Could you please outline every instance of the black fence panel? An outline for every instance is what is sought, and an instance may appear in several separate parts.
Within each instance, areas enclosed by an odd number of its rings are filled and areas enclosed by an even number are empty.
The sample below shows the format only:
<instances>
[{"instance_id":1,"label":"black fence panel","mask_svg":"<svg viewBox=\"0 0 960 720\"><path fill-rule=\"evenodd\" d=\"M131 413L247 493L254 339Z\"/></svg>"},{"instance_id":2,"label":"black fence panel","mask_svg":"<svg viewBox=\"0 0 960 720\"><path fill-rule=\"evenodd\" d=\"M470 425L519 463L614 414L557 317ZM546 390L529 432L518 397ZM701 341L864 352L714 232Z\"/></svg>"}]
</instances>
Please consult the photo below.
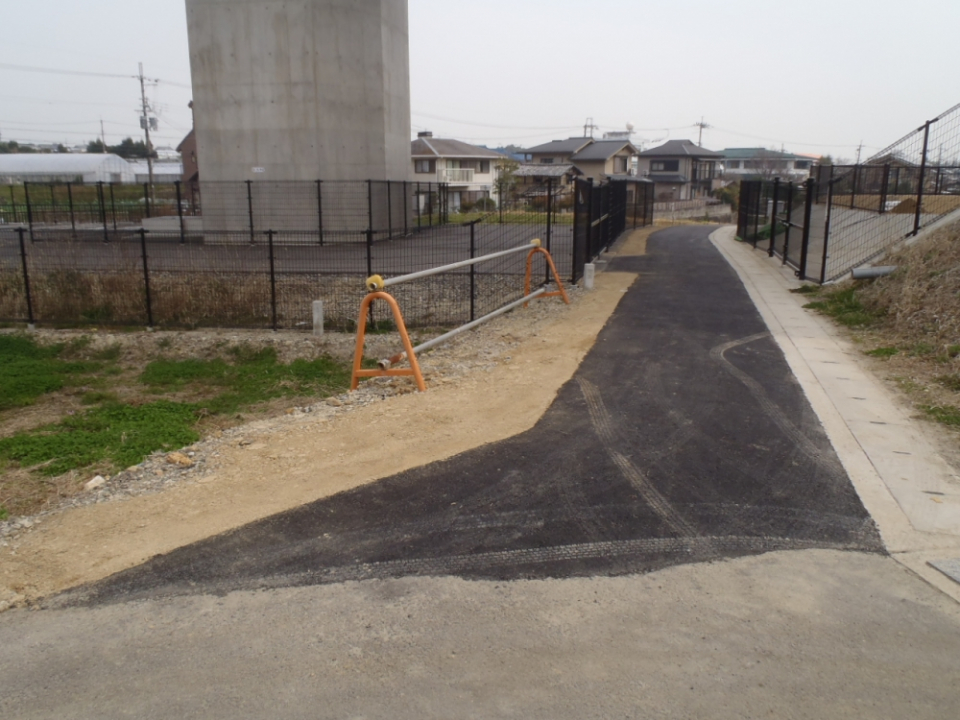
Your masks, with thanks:
<instances>
[{"instance_id":1,"label":"black fence panel","mask_svg":"<svg viewBox=\"0 0 960 720\"><path fill-rule=\"evenodd\" d=\"M580 279L584 265L608 247L624 229L652 224L652 184L644 182L566 185L559 181L499 186L494 196L458 194L453 202L449 186L432 183L367 181L256 182L155 185L15 185L0 192L0 318L5 321L193 327L204 326L308 328L312 323L312 302L322 299L329 327L352 328L368 275L397 276L540 241L551 253L562 278ZM396 288L410 325L455 325L482 315L522 296L526 257L520 253ZM534 279L549 282L545 261L535 256Z\"/></svg>"}]
</instances>

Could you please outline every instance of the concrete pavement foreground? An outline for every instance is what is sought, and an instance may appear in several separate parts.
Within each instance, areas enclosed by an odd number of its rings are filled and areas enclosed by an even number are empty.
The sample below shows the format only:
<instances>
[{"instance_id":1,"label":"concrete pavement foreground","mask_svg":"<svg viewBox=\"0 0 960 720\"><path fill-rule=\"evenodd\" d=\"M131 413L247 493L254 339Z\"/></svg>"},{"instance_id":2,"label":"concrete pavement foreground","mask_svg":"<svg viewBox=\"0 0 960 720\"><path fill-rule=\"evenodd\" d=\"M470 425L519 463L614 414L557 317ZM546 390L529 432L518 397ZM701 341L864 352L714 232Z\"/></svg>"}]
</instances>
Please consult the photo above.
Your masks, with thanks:
<instances>
[{"instance_id":1,"label":"concrete pavement foreground","mask_svg":"<svg viewBox=\"0 0 960 720\"><path fill-rule=\"evenodd\" d=\"M538 424L527 433L300 508L184 549L50 601L45 609L0 615L0 713L3 717L418 718L476 717L559 718L943 718L960 705L960 605L886 554L881 539L899 551L950 549L949 514L922 517L933 532L916 529L876 469L873 477L843 439L822 398L828 386L806 375L769 306L793 295L766 278L763 261L715 238L741 277L708 239L709 230L695 227L666 230L652 237L646 257L614 257L612 268L640 273L579 370Z\"/></svg>"}]
</instances>

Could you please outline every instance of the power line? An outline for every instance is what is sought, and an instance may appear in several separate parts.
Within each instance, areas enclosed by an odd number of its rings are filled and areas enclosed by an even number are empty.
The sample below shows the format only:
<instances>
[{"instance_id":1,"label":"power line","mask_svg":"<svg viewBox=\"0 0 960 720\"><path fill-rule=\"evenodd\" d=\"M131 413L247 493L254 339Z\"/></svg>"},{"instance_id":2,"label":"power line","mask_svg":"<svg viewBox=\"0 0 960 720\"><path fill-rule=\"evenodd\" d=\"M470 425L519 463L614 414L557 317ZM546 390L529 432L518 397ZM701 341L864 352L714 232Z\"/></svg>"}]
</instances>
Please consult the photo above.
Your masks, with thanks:
<instances>
[{"instance_id":1,"label":"power line","mask_svg":"<svg viewBox=\"0 0 960 720\"><path fill-rule=\"evenodd\" d=\"M112 103L92 102L72 101L31 98L20 96L0 95L0 99L9 100L20 102L29 102L48 105L71 105L101 107L105 107L130 108L127 104Z\"/></svg>"},{"instance_id":2,"label":"power line","mask_svg":"<svg viewBox=\"0 0 960 720\"><path fill-rule=\"evenodd\" d=\"M29 72L61 75L94 77L118 79L130 79L141 80L141 75L127 75L74 70L34 67L36 66L27 66L4 63L0 63L0 69ZM158 78L143 78L152 83L159 83L193 90L192 86Z\"/></svg>"},{"instance_id":3,"label":"power line","mask_svg":"<svg viewBox=\"0 0 960 720\"><path fill-rule=\"evenodd\" d=\"M858 143L840 144L810 143L785 141L780 139L775 139L752 135L729 130L712 125L712 128L721 132L732 135L758 140L775 143L783 143L787 145L818 147L827 148L855 148ZM874 147L872 146L863 146L866 147Z\"/></svg>"},{"instance_id":4,"label":"power line","mask_svg":"<svg viewBox=\"0 0 960 720\"><path fill-rule=\"evenodd\" d=\"M575 126L570 125L566 126L542 127L520 126L513 126L483 123L461 120L440 116L416 112L412 115L440 121L456 124L478 127L485 127L497 129L512 130L512 129L525 130L558 131L567 130Z\"/></svg>"}]
</instances>

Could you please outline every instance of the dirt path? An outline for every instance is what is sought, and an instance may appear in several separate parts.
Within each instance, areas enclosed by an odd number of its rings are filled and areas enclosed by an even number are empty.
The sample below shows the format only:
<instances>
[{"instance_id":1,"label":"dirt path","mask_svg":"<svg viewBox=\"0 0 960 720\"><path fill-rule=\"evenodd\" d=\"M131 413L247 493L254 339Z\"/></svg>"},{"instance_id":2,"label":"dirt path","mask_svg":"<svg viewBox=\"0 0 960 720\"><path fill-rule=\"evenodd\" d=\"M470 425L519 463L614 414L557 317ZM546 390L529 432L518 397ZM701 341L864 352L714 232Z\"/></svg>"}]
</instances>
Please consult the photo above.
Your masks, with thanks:
<instances>
[{"instance_id":1,"label":"dirt path","mask_svg":"<svg viewBox=\"0 0 960 720\"><path fill-rule=\"evenodd\" d=\"M595 292L578 294L573 305L540 315L539 321L516 311L478 330L487 339L508 337L518 341L505 362L462 375L456 382L438 383L425 394L403 394L332 415L301 415L248 425L240 441L221 443L215 468L197 481L159 493L78 508L52 516L0 552L0 600L14 603L28 601L138 565L151 557L265 517L418 466L518 434L532 427L552 402L559 388L569 380L636 275L629 273L599 274ZM649 230L635 232L618 250L621 255L644 255Z\"/></svg>"}]
</instances>

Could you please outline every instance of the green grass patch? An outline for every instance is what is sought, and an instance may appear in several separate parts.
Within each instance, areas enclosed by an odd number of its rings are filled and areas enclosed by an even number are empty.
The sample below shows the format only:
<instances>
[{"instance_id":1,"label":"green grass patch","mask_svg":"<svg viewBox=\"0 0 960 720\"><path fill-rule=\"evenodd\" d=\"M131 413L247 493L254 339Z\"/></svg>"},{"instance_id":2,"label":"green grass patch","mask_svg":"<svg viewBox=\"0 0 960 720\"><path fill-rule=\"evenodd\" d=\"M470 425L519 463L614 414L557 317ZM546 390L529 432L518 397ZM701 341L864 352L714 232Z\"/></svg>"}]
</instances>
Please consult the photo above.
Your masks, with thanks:
<instances>
[{"instance_id":1,"label":"green grass patch","mask_svg":"<svg viewBox=\"0 0 960 720\"><path fill-rule=\"evenodd\" d=\"M927 357L935 354L937 349L934 345L924 342L919 342L909 349L909 354L914 357Z\"/></svg>"},{"instance_id":2,"label":"green grass patch","mask_svg":"<svg viewBox=\"0 0 960 720\"><path fill-rule=\"evenodd\" d=\"M808 303L804 307L808 309L812 309L833 318L840 324L850 327L866 327L876 324L884 315L870 310L862 304L857 296L855 286L824 294L824 299Z\"/></svg>"},{"instance_id":3,"label":"green grass patch","mask_svg":"<svg viewBox=\"0 0 960 720\"><path fill-rule=\"evenodd\" d=\"M197 408L191 404L159 401L139 406L110 403L56 423L0 439L0 460L17 462L21 467L35 468L42 475L51 476L106 461L117 469L136 464L157 449L175 449L192 443L200 438L194 427L197 419Z\"/></svg>"},{"instance_id":4,"label":"green grass patch","mask_svg":"<svg viewBox=\"0 0 960 720\"><path fill-rule=\"evenodd\" d=\"M954 374L950 374L948 375L941 375L936 378L937 383L946 388L955 392L960 392L960 375Z\"/></svg>"},{"instance_id":5,"label":"green grass patch","mask_svg":"<svg viewBox=\"0 0 960 720\"><path fill-rule=\"evenodd\" d=\"M241 346L229 349L234 361L229 363L223 359L203 360L157 360L148 364L140 377L140 382L159 394L183 391L193 388L208 390L214 388L222 391L215 396L197 403L206 414L231 414L243 407L283 397L314 395L325 396L339 392L349 387L350 371L345 365L325 356L311 361L297 360L286 366L278 362L276 352L272 347L257 351Z\"/></svg>"},{"instance_id":6,"label":"green grass patch","mask_svg":"<svg viewBox=\"0 0 960 720\"><path fill-rule=\"evenodd\" d=\"M880 358L888 358L899 354L900 350L895 347L881 347L866 352L867 355Z\"/></svg>"},{"instance_id":7,"label":"green grass patch","mask_svg":"<svg viewBox=\"0 0 960 720\"><path fill-rule=\"evenodd\" d=\"M78 341L72 346L42 347L22 336L0 336L6 362L0 365L0 376L7 403L29 403L43 393L62 388L72 373L100 371L98 375L84 376L84 384L91 388L80 399L89 409L54 423L0 439L0 467L12 462L46 476L56 476L68 471L106 463L118 470L136 464L157 450L174 450L199 440L198 421L209 416L232 415L244 408L284 397L327 396L349 388L350 370L346 365L327 357L281 364L273 347L257 351L246 346L227 348L226 358L177 360L159 359L148 364L133 382L140 396L178 394L178 398L159 398L150 402L122 403L103 380L110 371L124 372L115 365L103 366L105 361L122 356L118 345L91 354L86 343ZM69 362L58 358L61 354L86 353L102 358L104 362ZM7 382L7 378L33 378L33 385L23 382Z\"/></svg>"},{"instance_id":8,"label":"green grass patch","mask_svg":"<svg viewBox=\"0 0 960 720\"><path fill-rule=\"evenodd\" d=\"M791 293L798 294L807 294L814 295L819 293L822 289L820 286L812 284L805 284L800 287L795 289L790 290Z\"/></svg>"},{"instance_id":9,"label":"green grass patch","mask_svg":"<svg viewBox=\"0 0 960 720\"><path fill-rule=\"evenodd\" d=\"M34 404L39 397L60 390L65 386L77 384L84 377L102 370L104 363L86 360L71 360L66 358L74 356L82 349L73 345L42 346L26 335L0 335L0 411Z\"/></svg>"},{"instance_id":10,"label":"green grass patch","mask_svg":"<svg viewBox=\"0 0 960 720\"><path fill-rule=\"evenodd\" d=\"M940 423L953 427L960 427L960 408L950 405L938 405L932 406L924 405L919 407L930 417Z\"/></svg>"}]
</instances>

